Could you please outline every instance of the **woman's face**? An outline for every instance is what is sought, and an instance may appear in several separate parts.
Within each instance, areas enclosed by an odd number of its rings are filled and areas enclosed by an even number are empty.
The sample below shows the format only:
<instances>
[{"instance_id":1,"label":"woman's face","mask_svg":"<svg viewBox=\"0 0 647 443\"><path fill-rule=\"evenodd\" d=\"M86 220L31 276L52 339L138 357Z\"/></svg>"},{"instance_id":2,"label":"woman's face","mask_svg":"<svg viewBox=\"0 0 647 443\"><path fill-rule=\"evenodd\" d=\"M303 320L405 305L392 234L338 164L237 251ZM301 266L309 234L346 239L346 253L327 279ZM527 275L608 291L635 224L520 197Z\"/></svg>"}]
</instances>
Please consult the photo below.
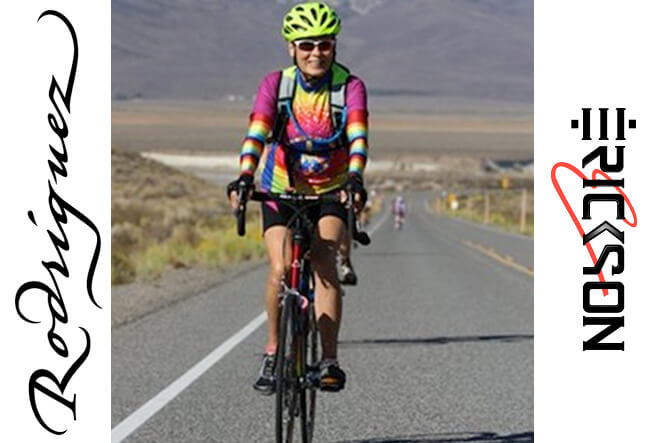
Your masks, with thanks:
<instances>
[{"instance_id":1,"label":"woman's face","mask_svg":"<svg viewBox=\"0 0 647 443\"><path fill-rule=\"evenodd\" d=\"M309 77L317 78L323 76L330 68L333 62L336 42L334 38L329 36L304 39L290 43L289 48L290 56L295 58L298 67L302 73Z\"/></svg>"}]
</instances>

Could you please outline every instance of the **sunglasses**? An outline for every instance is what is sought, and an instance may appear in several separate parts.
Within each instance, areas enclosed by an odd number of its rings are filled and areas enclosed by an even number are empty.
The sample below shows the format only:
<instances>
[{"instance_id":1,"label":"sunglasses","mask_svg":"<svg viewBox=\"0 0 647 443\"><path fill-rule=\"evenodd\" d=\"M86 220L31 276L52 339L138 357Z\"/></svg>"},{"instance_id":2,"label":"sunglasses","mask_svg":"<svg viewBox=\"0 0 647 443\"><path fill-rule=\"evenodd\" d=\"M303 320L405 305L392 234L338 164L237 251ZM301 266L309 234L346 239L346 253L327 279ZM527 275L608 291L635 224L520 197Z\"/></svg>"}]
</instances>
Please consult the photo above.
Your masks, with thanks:
<instances>
[{"instance_id":1,"label":"sunglasses","mask_svg":"<svg viewBox=\"0 0 647 443\"><path fill-rule=\"evenodd\" d=\"M315 40L305 39L303 40L299 40L294 42L295 46L300 50L307 52L313 51L315 47L319 48L320 52L327 52L331 50L335 45L335 40Z\"/></svg>"}]
</instances>

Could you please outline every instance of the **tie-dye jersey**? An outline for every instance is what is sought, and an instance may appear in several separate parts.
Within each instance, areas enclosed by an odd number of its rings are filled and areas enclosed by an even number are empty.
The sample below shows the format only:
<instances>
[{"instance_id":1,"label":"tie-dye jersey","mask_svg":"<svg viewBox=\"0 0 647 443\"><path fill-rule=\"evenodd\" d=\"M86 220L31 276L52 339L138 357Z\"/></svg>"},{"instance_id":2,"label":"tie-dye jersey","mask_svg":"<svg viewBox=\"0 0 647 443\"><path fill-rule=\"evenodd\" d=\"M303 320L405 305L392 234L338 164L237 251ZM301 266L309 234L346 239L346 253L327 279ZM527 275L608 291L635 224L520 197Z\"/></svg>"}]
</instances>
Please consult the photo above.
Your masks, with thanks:
<instances>
[{"instance_id":1,"label":"tie-dye jersey","mask_svg":"<svg viewBox=\"0 0 647 443\"><path fill-rule=\"evenodd\" d=\"M262 81L259 87L247 134L243 142L240 158L241 173L254 174L262 154L262 170L260 182L262 191L283 192L291 186L288 171L292 172L292 187L299 193L318 194L334 190L342 185L350 172L362 174L366 163L367 153L367 113L365 87L362 81L352 75L347 84L346 95L347 121L345 131L350 146L323 153L317 154L290 152L286 149L285 144L303 141L304 137L291 119L287 125L284 143L267 145L264 150L266 137L270 131L276 115L277 91L280 78L280 71L268 74ZM298 80L292 104L293 115L306 134L312 138L327 138L332 136L335 132L330 113L330 92L325 81L312 89Z\"/></svg>"}]
</instances>

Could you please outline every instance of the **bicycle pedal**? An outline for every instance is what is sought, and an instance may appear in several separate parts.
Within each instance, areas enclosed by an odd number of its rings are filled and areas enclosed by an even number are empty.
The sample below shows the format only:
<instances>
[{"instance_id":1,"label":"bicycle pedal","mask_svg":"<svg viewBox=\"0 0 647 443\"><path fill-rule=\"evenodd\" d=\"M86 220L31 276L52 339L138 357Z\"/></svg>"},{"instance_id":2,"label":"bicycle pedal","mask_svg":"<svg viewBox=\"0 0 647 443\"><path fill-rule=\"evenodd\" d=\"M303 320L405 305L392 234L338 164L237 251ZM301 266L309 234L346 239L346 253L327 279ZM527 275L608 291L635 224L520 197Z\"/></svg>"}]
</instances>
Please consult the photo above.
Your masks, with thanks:
<instances>
[{"instance_id":1,"label":"bicycle pedal","mask_svg":"<svg viewBox=\"0 0 647 443\"><path fill-rule=\"evenodd\" d=\"M330 392L338 392L344 389L344 385L342 384L333 384L327 385L329 384L323 384L325 385L320 385L319 388L321 391Z\"/></svg>"}]
</instances>

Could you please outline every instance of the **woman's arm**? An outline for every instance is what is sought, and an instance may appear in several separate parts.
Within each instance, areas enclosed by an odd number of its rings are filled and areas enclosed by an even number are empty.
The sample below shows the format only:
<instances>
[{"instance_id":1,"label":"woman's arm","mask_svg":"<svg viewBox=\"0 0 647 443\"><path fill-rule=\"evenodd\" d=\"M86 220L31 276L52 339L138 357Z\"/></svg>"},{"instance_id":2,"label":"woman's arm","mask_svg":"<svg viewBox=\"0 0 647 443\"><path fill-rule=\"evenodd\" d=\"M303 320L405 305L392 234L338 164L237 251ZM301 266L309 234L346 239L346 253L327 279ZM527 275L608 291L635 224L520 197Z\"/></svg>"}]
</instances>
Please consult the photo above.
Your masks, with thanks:
<instances>
[{"instance_id":1,"label":"woman's arm","mask_svg":"<svg viewBox=\"0 0 647 443\"><path fill-rule=\"evenodd\" d=\"M264 77L258 88L256 98L249 122L247 133L242 143L239 161L241 175L254 175L268 135L272 128L276 113L277 90L281 72L277 71L271 73Z\"/></svg>"},{"instance_id":2,"label":"woman's arm","mask_svg":"<svg viewBox=\"0 0 647 443\"><path fill-rule=\"evenodd\" d=\"M348 170L349 174L355 174L362 175L366 165L368 150L368 113L367 106L366 91L364 83L356 77L352 77L348 82L346 96L347 110L348 114L347 119L346 134L349 141L349 165Z\"/></svg>"}]
</instances>

